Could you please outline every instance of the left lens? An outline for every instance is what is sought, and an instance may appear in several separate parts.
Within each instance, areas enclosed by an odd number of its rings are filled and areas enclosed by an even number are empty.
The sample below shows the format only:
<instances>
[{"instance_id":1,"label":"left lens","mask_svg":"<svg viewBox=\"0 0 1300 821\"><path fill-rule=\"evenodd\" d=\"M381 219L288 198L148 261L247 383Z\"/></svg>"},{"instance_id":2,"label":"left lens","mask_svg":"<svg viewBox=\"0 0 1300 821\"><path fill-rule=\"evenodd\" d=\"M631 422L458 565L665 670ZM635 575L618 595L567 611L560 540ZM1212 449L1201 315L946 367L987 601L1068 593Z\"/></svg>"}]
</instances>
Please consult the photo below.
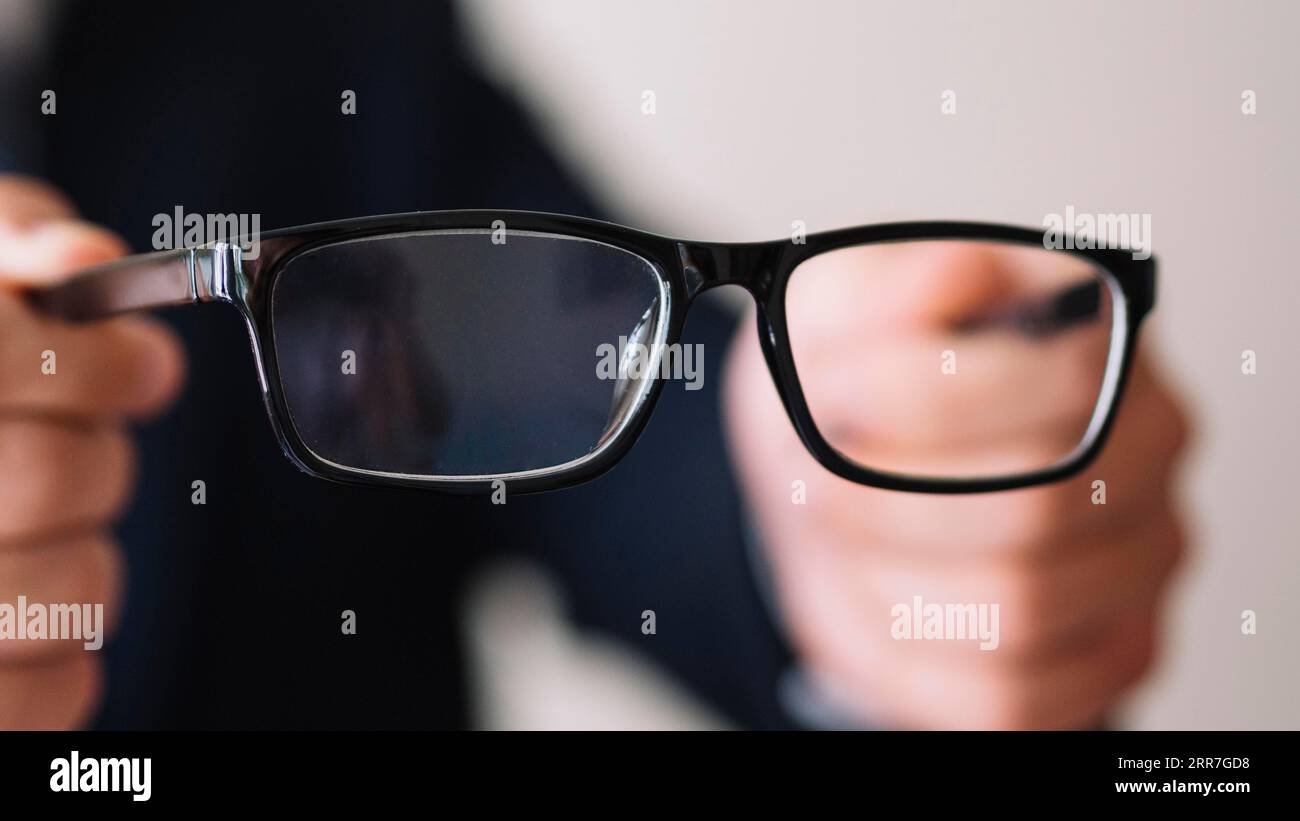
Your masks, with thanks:
<instances>
[{"instance_id":1,"label":"left lens","mask_svg":"<svg viewBox=\"0 0 1300 821\"><path fill-rule=\"evenodd\" d=\"M502 475L569 467L605 446L627 421L649 383L610 382L596 368L601 344L635 333L652 338L664 332L665 287L653 265L639 255L595 241L524 231L456 230L384 236L322 246L294 256L279 272L272 287L271 308L275 356L291 423L306 447L320 458L346 468L407 476L457 478Z\"/></svg>"}]
</instances>

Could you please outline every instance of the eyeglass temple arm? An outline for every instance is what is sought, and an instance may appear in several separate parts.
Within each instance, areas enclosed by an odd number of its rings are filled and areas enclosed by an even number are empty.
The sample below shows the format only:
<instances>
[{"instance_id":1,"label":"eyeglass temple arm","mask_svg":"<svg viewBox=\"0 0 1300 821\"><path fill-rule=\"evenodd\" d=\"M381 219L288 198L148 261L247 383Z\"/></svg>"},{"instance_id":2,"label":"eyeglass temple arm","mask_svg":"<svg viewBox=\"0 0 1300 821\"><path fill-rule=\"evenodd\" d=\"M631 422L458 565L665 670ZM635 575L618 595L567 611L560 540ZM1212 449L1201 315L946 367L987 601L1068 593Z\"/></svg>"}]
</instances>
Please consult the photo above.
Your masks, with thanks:
<instances>
[{"instance_id":1,"label":"eyeglass temple arm","mask_svg":"<svg viewBox=\"0 0 1300 821\"><path fill-rule=\"evenodd\" d=\"M237 247L222 242L203 247L134 255L80 271L64 282L28 292L28 300L39 310L47 314L72 321L92 320L126 312L203 302L228 301L231 268L238 264Z\"/></svg>"}]
</instances>

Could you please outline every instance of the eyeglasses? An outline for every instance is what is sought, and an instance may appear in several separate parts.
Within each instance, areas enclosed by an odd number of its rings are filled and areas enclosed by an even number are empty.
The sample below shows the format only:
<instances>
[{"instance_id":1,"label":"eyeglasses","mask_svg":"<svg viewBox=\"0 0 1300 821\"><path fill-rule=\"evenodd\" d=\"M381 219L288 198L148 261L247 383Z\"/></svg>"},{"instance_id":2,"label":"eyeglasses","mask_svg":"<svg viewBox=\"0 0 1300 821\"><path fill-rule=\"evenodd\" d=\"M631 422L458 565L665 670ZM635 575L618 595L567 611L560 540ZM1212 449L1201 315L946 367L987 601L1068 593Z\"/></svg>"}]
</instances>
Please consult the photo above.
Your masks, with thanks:
<instances>
[{"instance_id":1,"label":"eyeglasses","mask_svg":"<svg viewBox=\"0 0 1300 821\"><path fill-rule=\"evenodd\" d=\"M874 225L761 243L721 244L671 239L597 221L531 212L447 211L330 222L262 234L255 259L233 242L127 257L30 295L40 310L74 321L134 310L202 302L232 303L245 318L269 417L288 457L311 475L339 481L485 493L505 481L513 492L550 490L590 480L620 460L643 429L671 368L689 304L710 287L738 284L756 301L760 347L784 407L806 449L831 472L860 484L909 491L957 493L1012 489L1065 478L1087 465L1102 449L1130 368L1138 327L1153 305L1155 261L1118 248L1045 248L1043 231L987 224L941 222Z\"/></svg>"}]
</instances>

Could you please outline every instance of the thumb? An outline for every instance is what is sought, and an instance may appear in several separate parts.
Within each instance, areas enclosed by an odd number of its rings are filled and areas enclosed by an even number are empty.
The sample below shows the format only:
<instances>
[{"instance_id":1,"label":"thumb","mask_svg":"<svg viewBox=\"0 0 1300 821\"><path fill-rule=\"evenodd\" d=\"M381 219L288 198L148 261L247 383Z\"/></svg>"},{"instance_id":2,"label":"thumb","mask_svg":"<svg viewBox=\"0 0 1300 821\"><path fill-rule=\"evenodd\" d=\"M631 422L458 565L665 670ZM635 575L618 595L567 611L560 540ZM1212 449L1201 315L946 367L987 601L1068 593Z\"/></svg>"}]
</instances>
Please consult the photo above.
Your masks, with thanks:
<instances>
[{"instance_id":1,"label":"thumb","mask_svg":"<svg viewBox=\"0 0 1300 821\"><path fill-rule=\"evenodd\" d=\"M0 175L0 284L39 285L52 283L81 268L100 263L128 253L129 248L121 238L106 229L77 219L75 210L67 199L53 187L33 178L14 175Z\"/></svg>"},{"instance_id":2,"label":"thumb","mask_svg":"<svg viewBox=\"0 0 1300 821\"><path fill-rule=\"evenodd\" d=\"M903 245L910 252L898 258L898 267L889 285L893 291L884 301L890 324L946 328L978 315L1009 298L1016 288L1014 261L1007 258L1011 251L989 243L956 241L914 242Z\"/></svg>"},{"instance_id":3,"label":"thumb","mask_svg":"<svg viewBox=\"0 0 1300 821\"><path fill-rule=\"evenodd\" d=\"M987 243L946 240L926 240L851 246L815 256L801 264L791 277L786 302L792 336L825 337L835 347L844 347L846 340L891 339L900 334L934 329L945 330L1007 298L1016 281L1004 251ZM807 340L794 339L796 346Z\"/></svg>"}]
</instances>

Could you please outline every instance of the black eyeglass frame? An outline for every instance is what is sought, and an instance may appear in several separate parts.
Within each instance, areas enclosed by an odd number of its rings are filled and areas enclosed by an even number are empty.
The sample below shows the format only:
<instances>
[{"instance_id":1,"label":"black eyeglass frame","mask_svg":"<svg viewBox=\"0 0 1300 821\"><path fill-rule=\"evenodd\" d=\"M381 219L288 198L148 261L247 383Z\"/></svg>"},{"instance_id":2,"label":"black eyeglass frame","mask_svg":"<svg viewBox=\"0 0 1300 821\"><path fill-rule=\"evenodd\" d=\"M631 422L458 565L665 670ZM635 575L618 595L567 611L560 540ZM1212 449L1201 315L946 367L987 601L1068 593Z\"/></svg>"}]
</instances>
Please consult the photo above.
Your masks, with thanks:
<instances>
[{"instance_id":1,"label":"black eyeglass frame","mask_svg":"<svg viewBox=\"0 0 1300 821\"><path fill-rule=\"evenodd\" d=\"M973 222L904 222L862 226L806 235L801 243L790 239L751 243L712 243L675 239L592 219L528 211L458 210L377 216L328 222L267 232L257 238L260 254L249 260L237 243L216 242L200 247L132 256L85 271L63 283L29 293L32 301L42 311L71 320L88 320L128 311L204 302L222 302L236 306L246 321L268 416L283 451L294 464L310 475L346 483L408 487L453 492L483 493L505 480L511 492L538 492L573 486L604 474L630 450L645 426L664 385L655 377L617 434L607 444L562 469L459 479L382 474L343 466L322 459L305 444L292 423L278 369L270 304L276 277L297 255L330 244L380 236L440 230L474 230L487 234L503 224L507 242L512 230L551 234L599 242L636 254L651 264L668 292L666 344L678 343L690 305L703 292L722 285L739 285L755 299L760 345L778 393L797 434L814 458L832 473L859 484L901 491L954 494L1008 490L1056 481L1078 473L1098 456L1109 434L1130 372L1140 325L1154 305L1156 260L1121 248L1066 248L1049 250L1084 258L1109 276L1113 296L1120 297L1112 315L1123 322L1122 347L1107 368L1110 390L1103 390L1093 421L1079 446L1063 460L1037 471L986 478L921 477L875 470L853 462L833 448L818 431L799 384L787 326L785 299L790 275L803 262L816 255L851 246L909 240L981 240L1044 247L1044 230Z\"/></svg>"}]
</instances>

